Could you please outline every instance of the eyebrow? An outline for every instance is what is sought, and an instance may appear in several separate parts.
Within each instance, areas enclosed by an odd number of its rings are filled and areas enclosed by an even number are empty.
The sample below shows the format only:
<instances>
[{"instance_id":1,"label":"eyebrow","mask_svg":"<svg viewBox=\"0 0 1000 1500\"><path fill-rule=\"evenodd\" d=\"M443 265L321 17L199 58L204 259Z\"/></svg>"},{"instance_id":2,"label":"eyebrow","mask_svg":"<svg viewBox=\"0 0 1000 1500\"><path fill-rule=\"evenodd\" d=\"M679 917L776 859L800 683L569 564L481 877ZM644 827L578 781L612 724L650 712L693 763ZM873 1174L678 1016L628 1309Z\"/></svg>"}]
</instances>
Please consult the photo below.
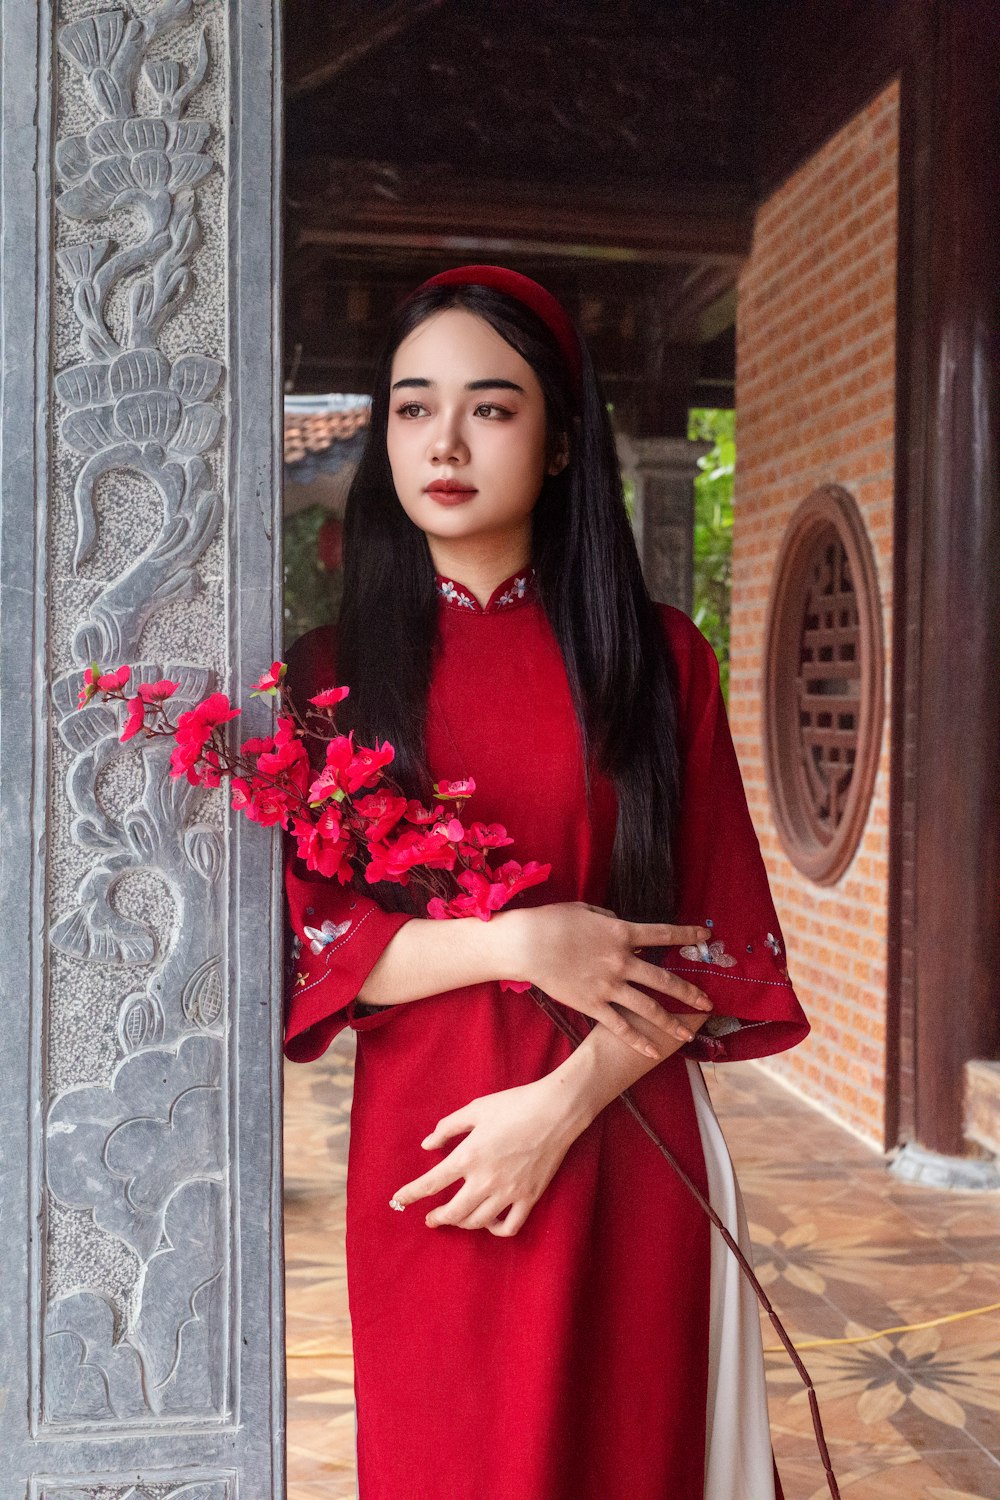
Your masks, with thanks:
<instances>
[{"instance_id":1,"label":"eyebrow","mask_svg":"<svg viewBox=\"0 0 1000 1500\"><path fill-rule=\"evenodd\" d=\"M526 390L518 384L509 380L498 378L490 378L468 382L464 388L469 391L475 391L491 389L507 389L524 395ZM409 378L397 381L391 387L392 392L404 387L419 388L425 389L434 387L436 383L425 378Z\"/></svg>"}]
</instances>

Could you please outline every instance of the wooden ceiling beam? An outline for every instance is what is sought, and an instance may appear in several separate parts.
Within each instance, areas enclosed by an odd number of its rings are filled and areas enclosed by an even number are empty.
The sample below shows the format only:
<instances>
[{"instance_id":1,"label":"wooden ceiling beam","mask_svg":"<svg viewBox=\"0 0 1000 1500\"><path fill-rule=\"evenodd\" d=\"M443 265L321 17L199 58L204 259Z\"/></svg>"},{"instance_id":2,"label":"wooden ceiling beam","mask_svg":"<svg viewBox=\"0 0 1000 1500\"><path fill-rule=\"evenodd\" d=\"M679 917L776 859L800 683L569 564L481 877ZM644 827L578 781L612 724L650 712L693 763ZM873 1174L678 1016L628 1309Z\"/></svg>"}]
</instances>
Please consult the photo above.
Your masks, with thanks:
<instances>
[{"instance_id":1,"label":"wooden ceiling beam","mask_svg":"<svg viewBox=\"0 0 1000 1500\"><path fill-rule=\"evenodd\" d=\"M754 207L742 194L694 188L671 195L629 184L618 190L562 185L557 193L538 184L478 179L466 182L434 173L400 177L377 165L364 174L356 163L289 163L288 247L318 245L435 252L468 257L471 253L542 255L585 261L660 264L690 263L736 271L750 252Z\"/></svg>"}]
</instances>

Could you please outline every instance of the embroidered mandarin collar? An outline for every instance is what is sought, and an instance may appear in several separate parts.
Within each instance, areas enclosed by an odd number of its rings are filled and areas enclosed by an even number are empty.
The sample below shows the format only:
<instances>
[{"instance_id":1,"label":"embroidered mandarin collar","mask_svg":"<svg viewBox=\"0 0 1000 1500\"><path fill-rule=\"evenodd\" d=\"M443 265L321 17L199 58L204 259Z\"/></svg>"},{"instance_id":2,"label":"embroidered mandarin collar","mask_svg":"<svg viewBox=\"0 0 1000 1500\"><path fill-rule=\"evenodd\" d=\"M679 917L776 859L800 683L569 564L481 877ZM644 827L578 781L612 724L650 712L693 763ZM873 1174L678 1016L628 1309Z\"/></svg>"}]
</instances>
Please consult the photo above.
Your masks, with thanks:
<instances>
[{"instance_id":1,"label":"embroidered mandarin collar","mask_svg":"<svg viewBox=\"0 0 1000 1500\"><path fill-rule=\"evenodd\" d=\"M534 568L530 564L525 568L502 581L493 591L485 607L478 600L465 586L440 574L435 573L435 588L442 601L446 604L478 614L490 614L516 605L531 598L535 588Z\"/></svg>"}]
</instances>

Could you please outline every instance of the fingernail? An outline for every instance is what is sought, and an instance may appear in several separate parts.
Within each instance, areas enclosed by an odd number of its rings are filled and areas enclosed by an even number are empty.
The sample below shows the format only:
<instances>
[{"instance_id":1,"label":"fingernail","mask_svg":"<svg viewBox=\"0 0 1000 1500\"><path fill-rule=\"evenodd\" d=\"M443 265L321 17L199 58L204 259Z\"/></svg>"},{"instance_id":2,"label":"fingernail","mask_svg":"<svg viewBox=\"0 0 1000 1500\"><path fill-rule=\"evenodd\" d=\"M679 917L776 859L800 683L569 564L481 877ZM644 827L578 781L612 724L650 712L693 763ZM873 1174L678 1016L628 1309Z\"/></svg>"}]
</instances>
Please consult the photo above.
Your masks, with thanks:
<instances>
[{"instance_id":1,"label":"fingernail","mask_svg":"<svg viewBox=\"0 0 1000 1500\"><path fill-rule=\"evenodd\" d=\"M698 1005L701 1010L709 1011L713 1008L712 1003L706 995L702 994L698 997Z\"/></svg>"},{"instance_id":2,"label":"fingernail","mask_svg":"<svg viewBox=\"0 0 1000 1500\"><path fill-rule=\"evenodd\" d=\"M646 1055L653 1058L658 1058L659 1055L655 1047L651 1045L647 1045L644 1049Z\"/></svg>"},{"instance_id":3,"label":"fingernail","mask_svg":"<svg viewBox=\"0 0 1000 1500\"><path fill-rule=\"evenodd\" d=\"M693 1040L693 1033L686 1031L681 1031L680 1036L682 1042L686 1043Z\"/></svg>"},{"instance_id":4,"label":"fingernail","mask_svg":"<svg viewBox=\"0 0 1000 1500\"><path fill-rule=\"evenodd\" d=\"M389 1201L390 1208L399 1211L404 1211L406 1205L398 1200L398 1198L394 1195Z\"/></svg>"}]
</instances>

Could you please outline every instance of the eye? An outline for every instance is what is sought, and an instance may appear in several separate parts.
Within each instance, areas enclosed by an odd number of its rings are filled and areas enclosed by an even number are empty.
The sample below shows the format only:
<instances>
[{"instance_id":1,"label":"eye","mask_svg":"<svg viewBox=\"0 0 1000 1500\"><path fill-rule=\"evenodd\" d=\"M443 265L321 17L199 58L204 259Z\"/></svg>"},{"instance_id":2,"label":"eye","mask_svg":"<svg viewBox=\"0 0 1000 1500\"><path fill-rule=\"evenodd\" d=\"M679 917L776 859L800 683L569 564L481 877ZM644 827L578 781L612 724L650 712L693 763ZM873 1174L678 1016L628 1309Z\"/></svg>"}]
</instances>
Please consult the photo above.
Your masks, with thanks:
<instances>
[{"instance_id":1,"label":"eye","mask_svg":"<svg viewBox=\"0 0 1000 1500\"><path fill-rule=\"evenodd\" d=\"M503 420L512 416L513 414L509 409L494 403L480 403L475 409L475 415L485 415L488 420Z\"/></svg>"},{"instance_id":2,"label":"eye","mask_svg":"<svg viewBox=\"0 0 1000 1500\"><path fill-rule=\"evenodd\" d=\"M411 418L426 410L421 404L415 401L411 401L402 404L396 408L396 414L404 418Z\"/></svg>"}]
</instances>

